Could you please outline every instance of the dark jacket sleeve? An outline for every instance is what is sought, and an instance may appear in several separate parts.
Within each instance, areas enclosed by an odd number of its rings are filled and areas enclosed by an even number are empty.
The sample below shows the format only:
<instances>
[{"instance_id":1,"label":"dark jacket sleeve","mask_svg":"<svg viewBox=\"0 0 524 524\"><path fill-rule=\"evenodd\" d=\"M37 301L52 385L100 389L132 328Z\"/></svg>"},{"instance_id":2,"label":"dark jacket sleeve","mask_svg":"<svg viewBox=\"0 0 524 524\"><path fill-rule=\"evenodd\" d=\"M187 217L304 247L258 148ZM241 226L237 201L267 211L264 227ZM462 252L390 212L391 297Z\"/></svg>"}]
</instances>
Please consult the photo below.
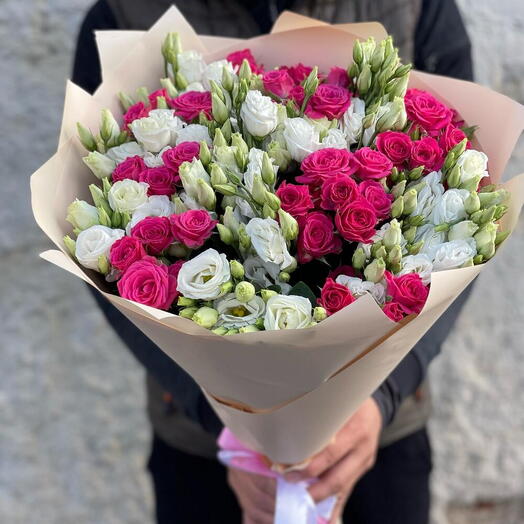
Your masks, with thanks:
<instances>
[{"instance_id":1,"label":"dark jacket sleeve","mask_svg":"<svg viewBox=\"0 0 524 524\"><path fill-rule=\"evenodd\" d=\"M136 358L166 391L170 392L176 404L188 417L199 424L207 431L218 435L222 425L212 410L198 386L191 377L114 307L99 293L90 286L88 286L109 323ZM112 12L105 1L99 1L87 13L79 32L73 67L72 81L91 93L97 88L101 81L100 64L93 31L100 29L117 29L117 24Z\"/></svg>"},{"instance_id":2,"label":"dark jacket sleeve","mask_svg":"<svg viewBox=\"0 0 524 524\"><path fill-rule=\"evenodd\" d=\"M473 80L473 68L470 41L459 12L454 0L424 0L415 36L415 67L420 70L466 80ZM425 378L429 364L440 352L442 344L452 328L471 291L471 284L455 301L403 360L373 395L382 412L385 425L392 421L401 402L416 391Z\"/></svg>"}]
</instances>

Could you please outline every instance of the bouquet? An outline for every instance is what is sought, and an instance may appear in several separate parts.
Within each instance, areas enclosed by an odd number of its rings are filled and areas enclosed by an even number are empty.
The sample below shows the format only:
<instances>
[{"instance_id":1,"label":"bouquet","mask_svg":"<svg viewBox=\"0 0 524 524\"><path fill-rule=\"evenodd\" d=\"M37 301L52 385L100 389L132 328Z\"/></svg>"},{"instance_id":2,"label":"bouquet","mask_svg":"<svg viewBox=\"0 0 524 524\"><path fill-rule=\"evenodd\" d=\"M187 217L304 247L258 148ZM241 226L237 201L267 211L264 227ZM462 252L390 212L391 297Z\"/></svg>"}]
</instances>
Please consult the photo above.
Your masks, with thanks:
<instances>
[{"instance_id":1,"label":"bouquet","mask_svg":"<svg viewBox=\"0 0 524 524\"><path fill-rule=\"evenodd\" d=\"M62 250L43 255L92 284L195 378L224 422L243 442L277 462L300 462L319 449L387 375L495 253L516 222L524 195L522 177L505 186L497 182L524 122L522 106L473 84L411 72L410 64L402 64L392 41L376 24L332 28L288 13L279 18L272 34L245 42L198 37L173 8L144 36L112 34L100 40L104 82L93 98L69 84L60 150L33 178L33 205L37 221ZM127 58L117 56L124 38L135 38ZM490 99L485 112L474 102L482 96Z\"/></svg>"}]
</instances>

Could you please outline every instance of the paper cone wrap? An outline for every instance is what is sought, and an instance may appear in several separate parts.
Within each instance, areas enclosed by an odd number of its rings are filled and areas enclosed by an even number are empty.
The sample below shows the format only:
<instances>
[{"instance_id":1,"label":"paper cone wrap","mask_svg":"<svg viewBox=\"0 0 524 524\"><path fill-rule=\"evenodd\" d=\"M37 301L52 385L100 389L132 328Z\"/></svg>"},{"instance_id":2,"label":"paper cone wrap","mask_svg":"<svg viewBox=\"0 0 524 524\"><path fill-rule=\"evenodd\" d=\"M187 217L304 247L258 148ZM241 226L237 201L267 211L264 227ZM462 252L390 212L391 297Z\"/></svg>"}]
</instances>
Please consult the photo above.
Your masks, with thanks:
<instances>
[{"instance_id":1,"label":"paper cone wrap","mask_svg":"<svg viewBox=\"0 0 524 524\"><path fill-rule=\"evenodd\" d=\"M207 61L223 58L228 52L248 47L265 67L300 61L317 64L321 70L335 65L346 66L351 62L353 40L372 35L379 39L387 35L381 25L375 23L332 26L287 12L279 18L271 34L247 40L198 36L175 8L171 8L149 31L113 31L97 33L104 81L93 97L69 81L67 86L59 149L31 178L33 212L40 227L59 249L42 253L42 257L82 279L94 287L195 379L224 423L246 444L277 462L288 463L300 462L321 448L365 399L372 393L485 265L433 273L429 297L421 314L398 325L388 319L370 295L366 295L314 327L303 330L261 332L220 337L181 317L127 300L110 293L101 275L81 267L68 255L62 239L72 229L65 219L67 206L76 198L89 199L88 185L94 182L93 176L80 158L86 154L76 137L76 121L96 129L101 108L109 107L115 115L121 114L117 96L118 91L132 92L139 87L158 88L158 81L163 75L160 45L166 33L175 30L180 33L184 48L200 50ZM479 125L476 145L488 155L491 180L498 182L524 125L524 108L509 98L472 83L413 72L410 85L427 90L456 109L469 125ZM524 174L505 184L511 195L508 212L501 223L503 231L515 228L524 199Z\"/></svg>"}]
</instances>

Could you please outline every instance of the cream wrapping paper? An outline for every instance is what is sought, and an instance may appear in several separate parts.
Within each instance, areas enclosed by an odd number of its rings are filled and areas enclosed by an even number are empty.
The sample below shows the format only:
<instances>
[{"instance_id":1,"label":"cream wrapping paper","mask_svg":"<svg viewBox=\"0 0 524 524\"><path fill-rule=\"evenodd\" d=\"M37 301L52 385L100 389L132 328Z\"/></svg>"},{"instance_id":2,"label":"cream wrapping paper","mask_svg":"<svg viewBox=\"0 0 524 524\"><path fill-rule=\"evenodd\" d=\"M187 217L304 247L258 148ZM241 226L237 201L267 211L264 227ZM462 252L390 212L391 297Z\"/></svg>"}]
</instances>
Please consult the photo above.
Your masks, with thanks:
<instances>
[{"instance_id":1,"label":"cream wrapping paper","mask_svg":"<svg viewBox=\"0 0 524 524\"><path fill-rule=\"evenodd\" d=\"M332 26L291 13L284 13L276 23L272 33L245 41L198 36L175 8L171 8L148 32L98 32L97 36L103 72L103 82L93 97L70 82L67 86L59 148L56 154L33 175L31 181L33 211L38 224L59 249L43 253L42 257L91 284L198 382L225 425L247 445L280 463L299 463L324 446L367 396L371 394L484 266L480 266L434 273L427 303L419 316L399 326L386 317L369 294L316 326L305 330L263 332L220 337L178 316L129 301L107 292L108 288L99 274L80 267L67 254L61 238L72 230L65 220L67 205L76 198L89 199L88 185L96 181L80 159L86 154L76 137L76 121L94 129L98 126L99 110L107 106L117 115L121 114L117 96L118 91L132 92L139 87L158 88L158 79L163 76L160 44L167 31L177 30L181 35L184 48L200 50L207 62L224 57L230 51L248 47L266 67L299 61L318 64L321 71L333 65L348 66L354 38L385 37L385 30L377 23ZM478 124L477 145L488 155L491 178L495 182L499 180L524 125L524 108L506 97L476 84L413 72L410 86L426 89L458 110L468 124ZM503 229L515 228L524 199L524 175L505 184L512 195L509 212L503 219ZM130 50L123 56L122 48Z\"/></svg>"}]
</instances>

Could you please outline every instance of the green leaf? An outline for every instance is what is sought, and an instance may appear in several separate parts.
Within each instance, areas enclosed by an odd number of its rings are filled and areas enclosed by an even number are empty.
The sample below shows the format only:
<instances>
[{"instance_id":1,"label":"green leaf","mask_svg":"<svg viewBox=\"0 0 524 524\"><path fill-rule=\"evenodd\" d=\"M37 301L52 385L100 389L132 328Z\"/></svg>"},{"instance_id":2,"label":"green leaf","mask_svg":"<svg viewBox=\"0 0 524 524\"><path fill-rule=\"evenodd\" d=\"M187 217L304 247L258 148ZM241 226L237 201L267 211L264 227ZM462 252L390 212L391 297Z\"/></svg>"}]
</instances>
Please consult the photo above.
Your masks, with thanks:
<instances>
[{"instance_id":1,"label":"green leaf","mask_svg":"<svg viewBox=\"0 0 524 524\"><path fill-rule=\"evenodd\" d=\"M295 295L304 297L310 300L312 307L316 307L317 303L317 298L314 293L308 285L302 281L300 281L294 285L290 291L288 295Z\"/></svg>"},{"instance_id":2,"label":"green leaf","mask_svg":"<svg viewBox=\"0 0 524 524\"><path fill-rule=\"evenodd\" d=\"M474 126L464 127L460 129L464 132L464 133L468 139L468 140L472 140L474 138L475 134L475 133L479 127L478 125L472 125Z\"/></svg>"},{"instance_id":3,"label":"green leaf","mask_svg":"<svg viewBox=\"0 0 524 524\"><path fill-rule=\"evenodd\" d=\"M270 291L275 291L276 293L281 294L281 287L282 286L274 284L276 285L272 285L266 288L267 289L272 290Z\"/></svg>"}]
</instances>

